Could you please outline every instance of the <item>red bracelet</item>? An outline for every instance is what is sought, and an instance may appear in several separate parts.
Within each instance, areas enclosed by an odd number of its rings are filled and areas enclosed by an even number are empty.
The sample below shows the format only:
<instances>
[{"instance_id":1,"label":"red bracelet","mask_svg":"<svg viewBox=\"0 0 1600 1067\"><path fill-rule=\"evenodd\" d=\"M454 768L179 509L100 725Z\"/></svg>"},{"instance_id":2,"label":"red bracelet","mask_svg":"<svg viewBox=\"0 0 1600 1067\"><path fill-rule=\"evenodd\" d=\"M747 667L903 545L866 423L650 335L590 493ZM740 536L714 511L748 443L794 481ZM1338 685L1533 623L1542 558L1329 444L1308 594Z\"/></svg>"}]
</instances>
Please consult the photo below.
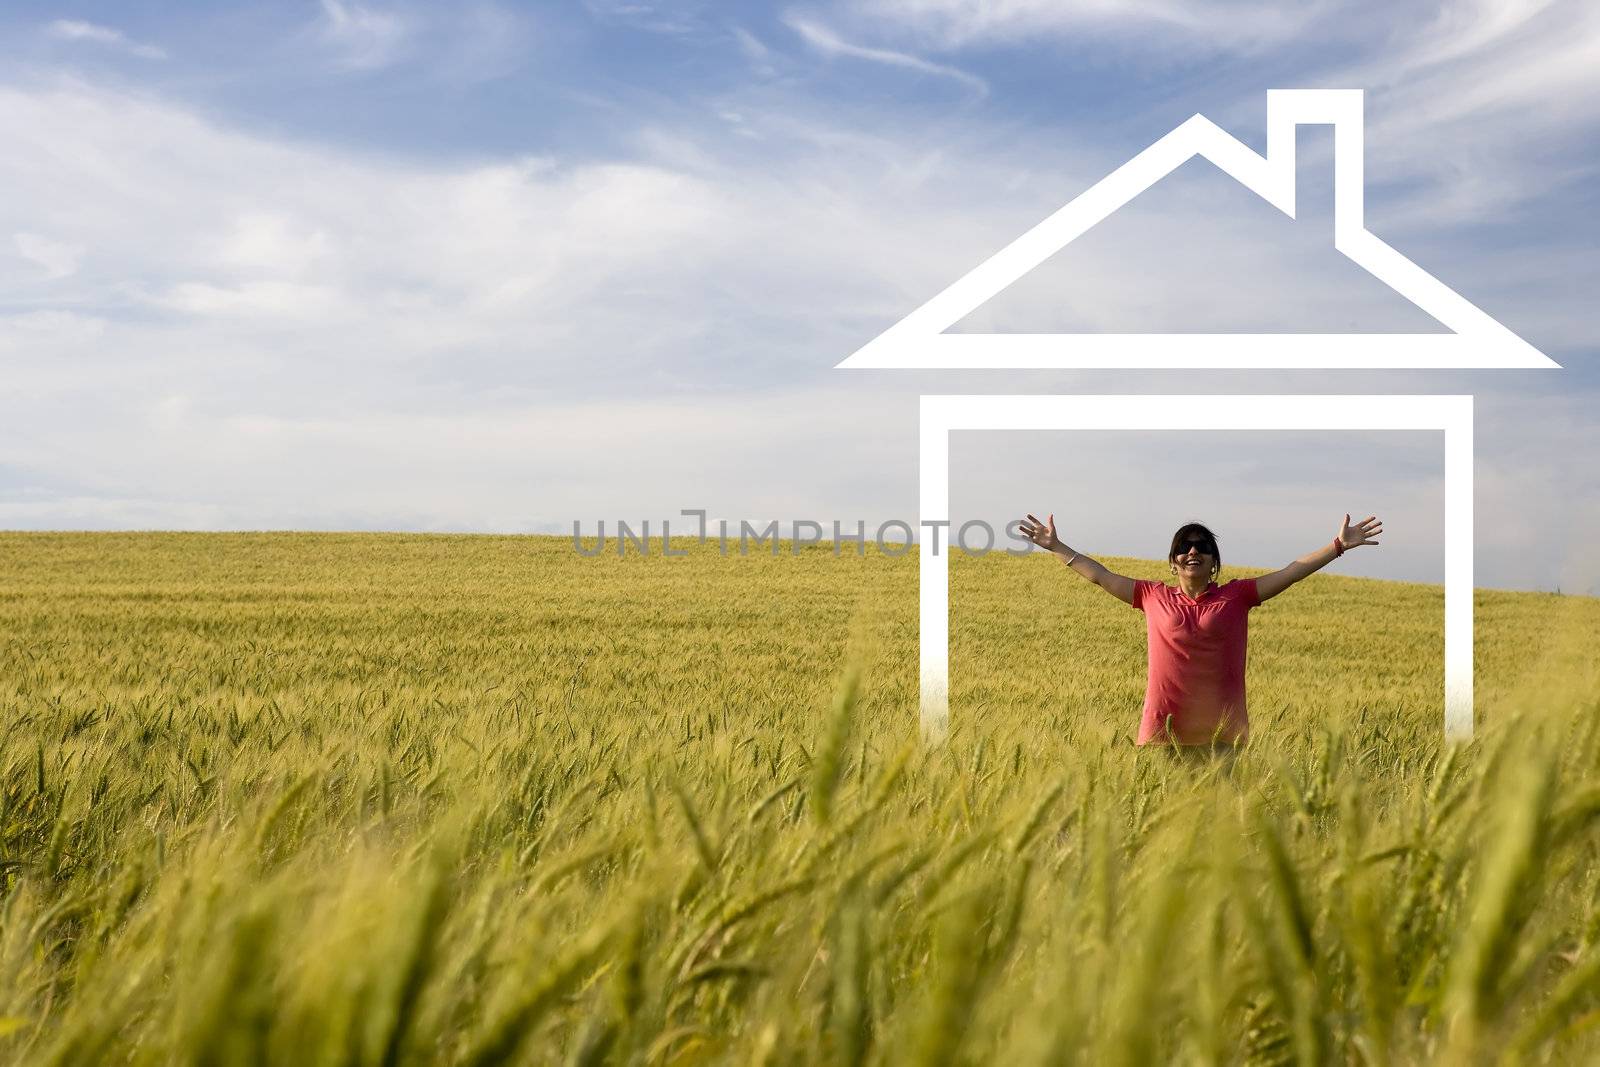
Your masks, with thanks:
<instances>
[{"instance_id":1,"label":"red bracelet","mask_svg":"<svg viewBox=\"0 0 1600 1067\"><path fill-rule=\"evenodd\" d=\"M1346 550L1341 541L1337 536L1332 543L1335 550L1335 558L1338 558L1342 556Z\"/></svg>"}]
</instances>

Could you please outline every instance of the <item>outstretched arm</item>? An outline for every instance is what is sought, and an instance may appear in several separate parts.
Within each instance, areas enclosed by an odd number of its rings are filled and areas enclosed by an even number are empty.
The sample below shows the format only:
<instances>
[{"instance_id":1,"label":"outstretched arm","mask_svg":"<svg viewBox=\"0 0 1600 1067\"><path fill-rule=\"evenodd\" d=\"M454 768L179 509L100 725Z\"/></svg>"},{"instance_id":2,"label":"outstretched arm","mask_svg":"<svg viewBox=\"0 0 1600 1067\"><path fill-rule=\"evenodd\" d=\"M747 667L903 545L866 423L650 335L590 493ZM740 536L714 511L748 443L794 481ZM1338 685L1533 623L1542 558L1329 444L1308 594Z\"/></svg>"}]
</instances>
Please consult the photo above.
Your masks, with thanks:
<instances>
[{"instance_id":1,"label":"outstretched arm","mask_svg":"<svg viewBox=\"0 0 1600 1067\"><path fill-rule=\"evenodd\" d=\"M1382 522L1372 515L1360 523L1352 525L1348 514L1346 514L1334 541L1314 552L1308 554L1279 570L1257 578L1258 601L1264 602L1304 578L1325 566L1351 548L1380 543L1373 539L1382 534Z\"/></svg>"},{"instance_id":2,"label":"outstretched arm","mask_svg":"<svg viewBox=\"0 0 1600 1067\"><path fill-rule=\"evenodd\" d=\"M1072 549L1058 539L1052 513L1045 524L1030 514L1020 524L1020 531L1034 544L1056 555L1074 571L1125 603L1132 605L1135 586L1133 579L1113 572L1095 560Z\"/></svg>"}]
</instances>

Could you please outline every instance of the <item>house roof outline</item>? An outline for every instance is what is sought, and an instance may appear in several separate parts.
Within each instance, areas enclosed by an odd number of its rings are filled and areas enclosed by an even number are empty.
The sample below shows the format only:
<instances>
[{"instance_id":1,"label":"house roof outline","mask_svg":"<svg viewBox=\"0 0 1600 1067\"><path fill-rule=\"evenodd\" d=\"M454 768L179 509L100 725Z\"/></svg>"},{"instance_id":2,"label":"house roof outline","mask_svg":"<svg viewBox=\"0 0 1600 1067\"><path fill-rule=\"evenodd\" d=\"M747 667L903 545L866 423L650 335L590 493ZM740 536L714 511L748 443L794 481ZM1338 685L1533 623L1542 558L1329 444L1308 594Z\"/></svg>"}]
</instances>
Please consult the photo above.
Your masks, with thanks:
<instances>
[{"instance_id":1,"label":"house roof outline","mask_svg":"<svg viewBox=\"0 0 1600 1067\"><path fill-rule=\"evenodd\" d=\"M955 369L1106 368L1417 369L1556 368L1560 365L1365 228L1363 90L1292 89L1267 92L1267 153L1260 155L1202 115L1195 114L835 366L842 368ZM1331 125L1334 130L1334 248L1445 326L1450 333L1338 333L1332 334L1184 333L947 333L943 332L1192 158L1202 156L1292 219L1296 213L1296 130L1299 125Z\"/></svg>"}]
</instances>

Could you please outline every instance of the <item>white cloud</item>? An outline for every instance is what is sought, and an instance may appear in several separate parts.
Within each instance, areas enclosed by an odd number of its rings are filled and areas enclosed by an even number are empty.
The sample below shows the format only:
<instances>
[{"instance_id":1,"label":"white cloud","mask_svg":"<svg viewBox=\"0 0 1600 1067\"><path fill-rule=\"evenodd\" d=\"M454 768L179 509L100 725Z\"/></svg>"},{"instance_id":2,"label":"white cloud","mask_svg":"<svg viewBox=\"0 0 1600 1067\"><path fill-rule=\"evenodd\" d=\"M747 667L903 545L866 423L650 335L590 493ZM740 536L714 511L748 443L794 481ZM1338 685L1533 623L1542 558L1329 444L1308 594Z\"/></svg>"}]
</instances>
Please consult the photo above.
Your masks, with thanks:
<instances>
[{"instance_id":1,"label":"white cloud","mask_svg":"<svg viewBox=\"0 0 1600 1067\"><path fill-rule=\"evenodd\" d=\"M743 53L753 62L763 62L769 59L771 55L771 51L762 41L749 31L741 27L732 27L731 32Z\"/></svg>"},{"instance_id":2,"label":"white cloud","mask_svg":"<svg viewBox=\"0 0 1600 1067\"><path fill-rule=\"evenodd\" d=\"M328 235L324 230L303 227L289 216L268 211L250 211L238 217L220 252L221 258L241 270L255 270L282 276L297 276L305 273L332 252Z\"/></svg>"},{"instance_id":3,"label":"white cloud","mask_svg":"<svg viewBox=\"0 0 1600 1067\"><path fill-rule=\"evenodd\" d=\"M898 34L939 50L1022 43L1045 37L1079 40L1085 32L1101 32L1132 39L1156 31L1162 39L1143 41L1148 46L1170 46L1174 37L1208 46L1253 47L1291 37L1326 11L1329 5L1320 1L1291 5L1254 0L1075 0L1069 3L1058 0L847 0L836 9L863 25Z\"/></svg>"},{"instance_id":4,"label":"white cloud","mask_svg":"<svg viewBox=\"0 0 1600 1067\"><path fill-rule=\"evenodd\" d=\"M706 33L708 28L704 3L699 0L666 0L660 3L653 0L583 0L582 6L591 16L601 21L625 24L637 29L674 36L700 35Z\"/></svg>"},{"instance_id":5,"label":"white cloud","mask_svg":"<svg viewBox=\"0 0 1600 1067\"><path fill-rule=\"evenodd\" d=\"M1539 15L1558 7L1558 0L1453 0L1437 7L1432 22L1413 40L1402 59L1404 69L1413 70L1472 55L1502 44L1522 30Z\"/></svg>"},{"instance_id":6,"label":"white cloud","mask_svg":"<svg viewBox=\"0 0 1600 1067\"><path fill-rule=\"evenodd\" d=\"M221 286L197 282L179 283L154 301L159 305L190 314L241 319L268 316L280 321L287 319L302 320L326 319L328 313L339 309L338 296L330 288L275 281L256 281L234 286Z\"/></svg>"},{"instance_id":7,"label":"white cloud","mask_svg":"<svg viewBox=\"0 0 1600 1067\"><path fill-rule=\"evenodd\" d=\"M929 61L917 56L888 49L867 47L846 41L821 22L791 12L785 15L785 22L813 48L829 57L841 56L955 80L962 84L979 96L987 96L989 88L983 79L957 68Z\"/></svg>"},{"instance_id":8,"label":"white cloud","mask_svg":"<svg viewBox=\"0 0 1600 1067\"><path fill-rule=\"evenodd\" d=\"M735 26L729 30L739 50L746 60L755 74L763 78L772 78L778 73L777 58L770 48L750 31L742 27Z\"/></svg>"},{"instance_id":9,"label":"white cloud","mask_svg":"<svg viewBox=\"0 0 1600 1067\"><path fill-rule=\"evenodd\" d=\"M149 59L166 59L168 54L162 48L130 39L121 31L114 28L81 20L61 19L49 23L46 28L46 34L59 40L74 41L84 41L110 46L138 57Z\"/></svg>"},{"instance_id":10,"label":"white cloud","mask_svg":"<svg viewBox=\"0 0 1600 1067\"><path fill-rule=\"evenodd\" d=\"M1374 120L1377 131L1397 139L1458 125L1462 134L1470 129L1479 143L1536 138L1566 127L1600 120L1600 96L1594 93L1594 71L1600 62L1600 8L1593 4L1528 0L1457 0L1442 7L1432 23L1400 38L1398 46L1374 48L1357 62L1336 68L1327 75L1368 87L1380 106Z\"/></svg>"},{"instance_id":11,"label":"white cloud","mask_svg":"<svg viewBox=\"0 0 1600 1067\"><path fill-rule=\"evenodd\" d=\"M536 51L535 20L509 7L485 0L449 5L379 5L349 0L321 0L321 11L306 27L302 38L321 51L334 69L358 75L406 67L407 74L458 87L502 78L516 71Z\"/></svg>"},{"instance_id":12,"label":"white cloud","mask_svg":"<svg viewBox=\"0 0 1600 1067\"><path fill-rule=\"evenodd\" d=\"M99 344L106 332L107 324L102 317L58 310L34 310L0 316L0 352L13 360L9 368L17 371L17 380L26 380L26 359L47 359L73 348Z\"/></svg>"},{"instance_id":13,"label":"white cloud","mask_svg":"<svg viewBox=\"0 0 1600 1067\"><path fill-rule=\"evenodd\" d=\"M349 0L321 0L322 14L319 27L322 40L335 53L337 66L354 71L370 71L388 66L404 56L413 30L412 22L395 11L386 11Z\"/></svg>"},{"instance_id":14,"label":"white cloud","mask_svg":"<svg viewBox=\"0 0 1600 1067\"><path fill-rule=\"evenodd\" d=\"M21 257L43 269L46 281L67 277L76 271L84 250L81 245L62 242L28 232L18 232L13 235L14 245Z\"/></svg>"}]
</instances>

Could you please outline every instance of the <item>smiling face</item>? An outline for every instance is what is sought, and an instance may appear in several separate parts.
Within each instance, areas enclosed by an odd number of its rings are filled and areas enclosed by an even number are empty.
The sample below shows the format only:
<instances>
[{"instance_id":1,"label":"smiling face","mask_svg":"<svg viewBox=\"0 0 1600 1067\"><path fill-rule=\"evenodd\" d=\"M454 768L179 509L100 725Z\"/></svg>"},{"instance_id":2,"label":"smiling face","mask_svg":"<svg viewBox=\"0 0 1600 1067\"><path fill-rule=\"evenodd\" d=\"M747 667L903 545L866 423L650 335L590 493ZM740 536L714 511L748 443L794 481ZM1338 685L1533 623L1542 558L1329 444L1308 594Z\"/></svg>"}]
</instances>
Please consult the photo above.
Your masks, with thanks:
<instances>
[{"instance_id":1,"label":"smiling face","mask_svg":"<svg viewBox=\"0 0 1600 1067\"><path fill-rule=\"evenodd\" d=\"M1179 572L1198 575L1208 574L1214 565L1215 547L1208 542L1198 539L1189 539L1180 549L1179 553L1172 559Z\"/></svg>"},{"instance_id":2,"label":"smiling face","mask_svg":"<svg viewBox=\"0 0 1600 1067\"><path fill-rule=\"evenodd\" d=\"M1169 554L1169 560L1174 572L1180 576L1200 580L1210 580L1220 571L1220 555L1214 534L1201 524L1191 523L1181 528L1174 536Z\"/></svg>"}]
</instances>

